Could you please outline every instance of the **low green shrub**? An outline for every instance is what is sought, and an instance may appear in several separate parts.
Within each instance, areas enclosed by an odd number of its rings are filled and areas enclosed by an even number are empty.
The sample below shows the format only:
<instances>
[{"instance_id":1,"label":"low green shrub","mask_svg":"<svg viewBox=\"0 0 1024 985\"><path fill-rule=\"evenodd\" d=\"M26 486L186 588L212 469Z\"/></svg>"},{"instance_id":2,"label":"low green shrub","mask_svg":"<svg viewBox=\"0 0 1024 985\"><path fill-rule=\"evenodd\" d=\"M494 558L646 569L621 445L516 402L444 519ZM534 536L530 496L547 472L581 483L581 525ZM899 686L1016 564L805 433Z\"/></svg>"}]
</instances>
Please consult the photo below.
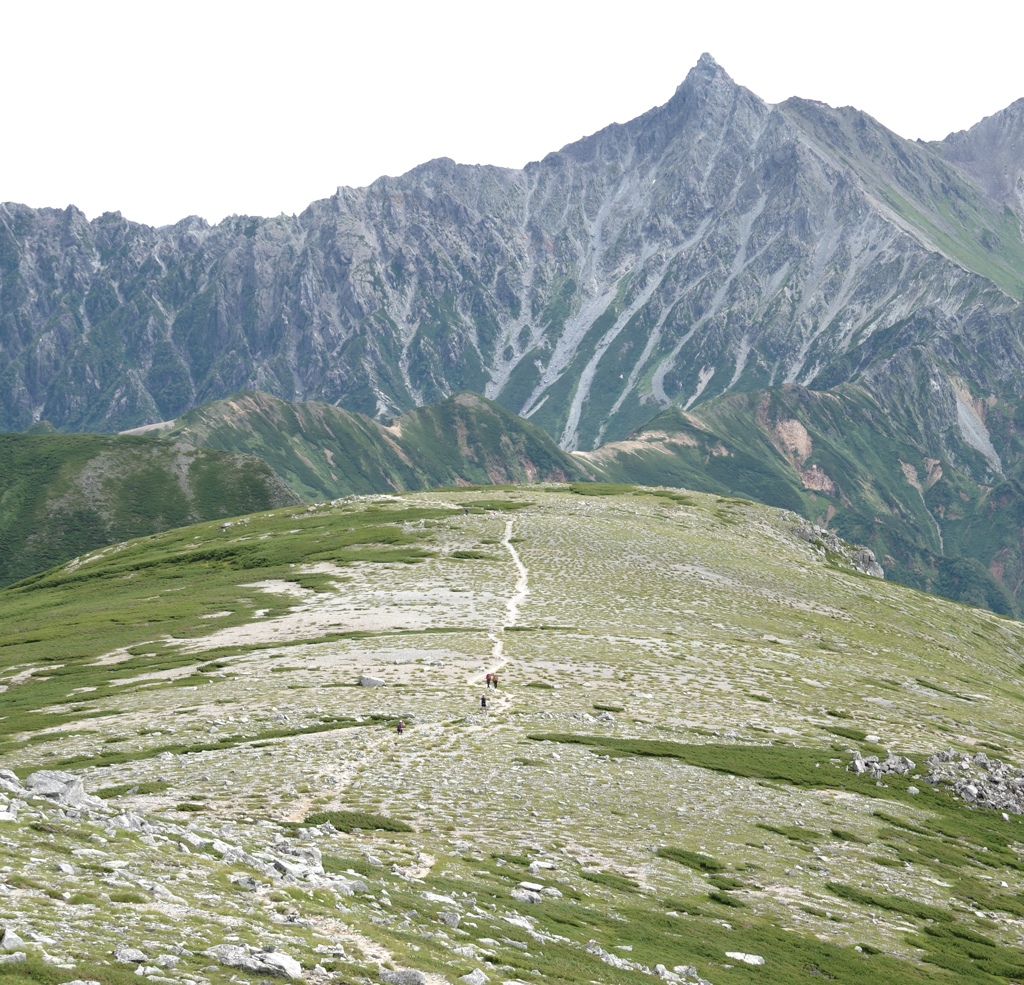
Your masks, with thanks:
<instances>
[{"instance_id":1,"label":"low green shrub","mask_svg":"<svg viewBox=\"0 0 1024 985\"><path fill-rule=\"evenodd\" d=\"M356 829L367 830L382 830L394 832L413 832L413 828L405 822L378 814L364 811L335 810L310 814L306 817L304 825L315 826L330 823L337 831L350 832Z\"/></svg>"}]
</instances>

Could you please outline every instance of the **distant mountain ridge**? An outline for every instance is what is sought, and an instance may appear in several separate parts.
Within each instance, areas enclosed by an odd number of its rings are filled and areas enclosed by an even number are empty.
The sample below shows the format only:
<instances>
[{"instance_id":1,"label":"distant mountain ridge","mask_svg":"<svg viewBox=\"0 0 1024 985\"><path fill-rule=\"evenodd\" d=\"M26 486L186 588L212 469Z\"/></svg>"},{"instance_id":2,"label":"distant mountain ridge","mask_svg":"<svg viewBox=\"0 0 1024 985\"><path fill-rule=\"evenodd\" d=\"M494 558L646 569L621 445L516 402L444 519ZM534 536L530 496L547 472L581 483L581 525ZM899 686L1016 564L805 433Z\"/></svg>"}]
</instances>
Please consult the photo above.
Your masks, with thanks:
<instances>
[{"instance_id":1,"label":"distant mountain ridge","mask_svg":"<svg viewBox=\"0 0 1024 985\"><path fill-rule=\"evenodd\" d=\"M622 437L672 403L692 406L719 393L794 382L820 389L854 373L887 376L869 344L878 331L898 325L909 340L958 339L936 372L941 381L956 372L980 386L1020 395L1024 253L1018 201L994 202L977 169L987 147L1013 148L1020 114L953 136L937 147L903 140L860 112L793 98L772 107L736 83L705 55L667 103L626 124L611 126L519 171L436 160L363 189L344 188L292 219L232 217L214 228L195 218L157 230L108 214L88 223L80 212L4 206L0 212L0 406L3 426L15 431L44 416L63 429L120 429L179 416L193 406L244 389L259 389L289 400L317 399L374 416L390 416L464 390L478 391L546 428L567 451ZM980 366L969 357L978 339L1002 339L999 364ZM1004 181L1019 187L1020 159Z\"/></svg>"},{"instance_id":2,"label":"distant mountain ridge","mask_svg":"<svg viewBox=\"0 0 1024 985\"><path fill-rule=\"evenodd\" d=\"M91 550L197 522L218 520L305 501L438 487L589 480L599 474L560 449L545 432L476 394L461 394L439 404L409 412L386 427L366 417L320 403L290 404L265 394L249 392L198 408L179 420L145 428L143 434L110 435L49 433L39 424L28 434L0 434L0 586L27 577Z\"/></svg>"},{"instance_id":3,"label":"distant mountain ridge","mask_svg":"<svg viewBox=\"0 0 1024 985\"><path fill-rule=\"evenodd\" d=\"M478 395L463 393L440 403L408 412L388 426L326 404L311 402L290 404L260 392L246 392L199 408L160 429L160 437L173 442L260 456L301 496L312 499L461 485L585 480L594 477L587 467L562 451L545 432Z\"/></svg>"},{"instance_id":4,"label":"distant mountain ridge","mask_svg":"<svg viewBox=\"0 0 1024 985\"><path fill-rule=\"evenodd\" d=\"M337 425L370 455L364 464L395 483L447 481L420 461L418 476L372 427L471 390L545 430L565 452L596 452L584 468L642 467L638 457L600 450L628 439L640 449L663 413L689 412L729 454L660 456L667 478L797 505L885 555L914 585L933 586L942 566L964 556L980 567L987 597L997 588L1018 602L1024 591L1024 485L1024 100L939 143L905 141L862 112L795 98L769 106L704 55L665 105L568 145L521 170L462 166L443 158L362 189L343 188L292 218L233 217L213 227L194 217L157 230L109 213L90 222L79 212L0 206L0 427L18 431L45 417L61 429L117 430L180 418L194 408L248 389L289 402L331 404L365 419ZM795 420L810 436L806 459L773 433ZM429 451L437 431L430 412L402 437L408 458L414 433ZM514 474L490 440L480 475ZM332 479L320 460L300 484L308 494ZM458 475L463 459L439 471Z\"/></svg>"}]
</instances>

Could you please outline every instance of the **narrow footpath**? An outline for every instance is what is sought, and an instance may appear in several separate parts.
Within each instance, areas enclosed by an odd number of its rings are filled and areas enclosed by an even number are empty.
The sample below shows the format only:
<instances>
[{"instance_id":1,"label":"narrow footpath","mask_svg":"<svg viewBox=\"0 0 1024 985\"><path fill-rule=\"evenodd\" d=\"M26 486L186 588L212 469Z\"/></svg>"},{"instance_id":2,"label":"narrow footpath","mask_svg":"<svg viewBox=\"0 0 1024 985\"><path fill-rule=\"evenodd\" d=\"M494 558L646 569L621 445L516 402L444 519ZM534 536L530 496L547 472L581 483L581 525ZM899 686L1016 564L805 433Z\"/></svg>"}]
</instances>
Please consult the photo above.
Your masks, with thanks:
<instances>
[{"instance_id":1,"label":"narrow footpath","mask_svg":"<svg viewBox=\"0 0 1024 985\"><path fill-rule=\"evenodd\" d=\"M490 672L495 672L501 669L506 663L503 650L504 639L503 638L504 630L517 624L519 610L529 592L528 579L528 570L522 561L512 542L513 520L509 519L506 523L502 544L509 553L517 570L517 576L513 593L506 602L504 619L501 624L490 631L488 637L492 643ZM473 681L479 681L478 675Z\"/></svg>"}]
</instances>

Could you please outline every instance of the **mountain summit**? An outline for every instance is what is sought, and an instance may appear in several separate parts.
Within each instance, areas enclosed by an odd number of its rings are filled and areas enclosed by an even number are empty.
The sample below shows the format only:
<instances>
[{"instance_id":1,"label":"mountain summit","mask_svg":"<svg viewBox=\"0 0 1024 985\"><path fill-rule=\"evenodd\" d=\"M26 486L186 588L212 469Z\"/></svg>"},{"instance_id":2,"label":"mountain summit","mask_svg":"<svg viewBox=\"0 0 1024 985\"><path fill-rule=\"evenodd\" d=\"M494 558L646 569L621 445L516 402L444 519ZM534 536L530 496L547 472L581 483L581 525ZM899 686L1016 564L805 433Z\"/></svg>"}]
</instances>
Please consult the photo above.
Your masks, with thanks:
<instances>
[{"instance_id":1,"label":"mountain summit","mask_svg":"<svg viewBox=\"0 0 1024 985\"><path fill-rule=\"evenodd\" d=\"M464 391L477 392L546 430L566 451L584 451L628 438L668 409L696 412L724 399L748 395L751 407L789 405L783 391L834 395L851 415L845 426L883 463L838 451L827 488L801 487L826 497L822 516L853 509L855 490L869 490L857 523L900 522L920 512L912 539L942 556L950 522L964 522L961 494L980 507L998 487L1017 503L1024 462L1024 252L1021 156L1023 101L940 143L908 142L859 110L796 98L771 106L738 84L706 54L664 105L565 146L520 170L460 165L443 158L311 204L299 217L232 217L213 227L193 218L157 230L109 213L89 223L79 211L0 205L0 427L18 431L44 417L61 429L116 430L179 417L193 407L246 389L294 401L322 401L384 421ZM896 471L884 494L871 483L882 466ZM762 447L790 462L785 441L773 439ZM934 488L899 477L940 475ZM903 539L890 545L896 559L911 555ZM1002 573L1018 570L1016 554L996 565ZM743 419L763 430L768 419L756 413ZM791 475L811 474L813 455ZM816 397L796 403L823 410Z\"/></svg>"},{"instance_id":2,"label":"mountain summit","mask_svg":"<svg viewBox=\"0 0 1024 985\"><path fill-rule=\"evenodd\" d=\"M1019 214L1024 204L1024 97L1005 109L986 118L968 130L951 134L937 146L947 159L955 163L977 180L996 203L1015 209Z\"/></svg>"},{"instance_id":3,"label":"mountain summit","mask_svg":"<svg viewBox=\"0 0 1024 985\"><path fill-rule=\"evenodd\" d=\"M117 429L175 417L195 405L250 387L288 399L319 399L384 418L471 388L544 426L568 450L620 437L673 403L689 408L717 394L789 383L826 387L850 375L887 375L869 344L878 333L909 320L931 360L934 334L950 339L950 364L935 368L936 380L978 377L979 338L1002 352L976 381L984 392L1020 390L1019 299L1024 293L1024 253L1016 197L1021 103L936 146L907 142L859 112L796 99L772 107L732 80L710 55L703 55L668 102L623 125L612 125L518 171L434 160L407 173L313 203L298 218L231 217L214 228L193 219L155 230L110 213L88 223L80 212L0 206L0 413L4 427L17 430L44 416L63 428Z\"/></svg>"}]
</instances>

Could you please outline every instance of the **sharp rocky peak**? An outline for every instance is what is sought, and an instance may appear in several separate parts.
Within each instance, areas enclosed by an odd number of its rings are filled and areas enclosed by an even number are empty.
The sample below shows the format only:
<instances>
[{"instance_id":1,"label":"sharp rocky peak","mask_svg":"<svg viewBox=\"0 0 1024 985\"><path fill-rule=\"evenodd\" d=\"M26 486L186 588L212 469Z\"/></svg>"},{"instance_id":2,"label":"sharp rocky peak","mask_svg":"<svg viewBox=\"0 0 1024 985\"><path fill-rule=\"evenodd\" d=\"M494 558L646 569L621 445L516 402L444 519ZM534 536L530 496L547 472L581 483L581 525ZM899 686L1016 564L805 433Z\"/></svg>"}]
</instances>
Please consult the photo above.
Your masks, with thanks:
<instances>
[{"instance_id":1,"label":"sharp rocky peak","mask_svg":"<svg viewBox=\"0 0 1024 985\"><path fill-rule=\"evenodd\" d=\"M581 163L621 164L638 159L660 157L672 143L681 140L685 143L697 141L702 134L721 133L738 125L742 129L750 127L771 110L767 104L751 91L735 82L710 54L704 53L668 101L623 124L614 124L568 145L544 160L550 162L563 155Z\"/></svg>"},{"instance_id":2,"label":"sharp rocky peak","mask_svg":"<svg viewBox=\"0 0 1024 985\"><path fill-rule=\"evenodd\" d=\"M1024 215L1024 97L1002 110L985 118L969 129L951 133L937 145L944 156L972 176L992 199L1004 205L1013 205Z\"/></svg>"}]
</instances>

